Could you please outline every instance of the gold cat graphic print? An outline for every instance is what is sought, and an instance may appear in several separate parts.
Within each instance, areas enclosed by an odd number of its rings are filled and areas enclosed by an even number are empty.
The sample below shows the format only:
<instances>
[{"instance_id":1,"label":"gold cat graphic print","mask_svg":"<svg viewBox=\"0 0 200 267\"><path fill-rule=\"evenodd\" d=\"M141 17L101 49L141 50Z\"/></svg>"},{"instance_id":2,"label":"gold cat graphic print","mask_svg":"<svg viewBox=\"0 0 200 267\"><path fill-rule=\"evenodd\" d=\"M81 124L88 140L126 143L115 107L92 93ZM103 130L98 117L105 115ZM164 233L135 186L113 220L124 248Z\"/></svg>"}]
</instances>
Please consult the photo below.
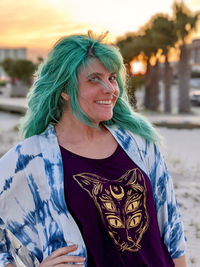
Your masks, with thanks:
<instances>
[{"instance_id":1,"label":"gold cat graphic print","mask_svg":"<svg viewBox=\"0 0 200 267\"><path fill-rule=\"evenodd\" d=\"M130 170L116 180L110 180L91 173L83 173L72 176L78 184L85 190L86 190L93 200L100 213L103 222L110 236L121 251L127 250L133 252L138 251L141 247L140 243L145 232L148 228L149 224L149 217L146 205L146 188L145 179L140 169L137 168Z\"/></svg>"}]
</instances>

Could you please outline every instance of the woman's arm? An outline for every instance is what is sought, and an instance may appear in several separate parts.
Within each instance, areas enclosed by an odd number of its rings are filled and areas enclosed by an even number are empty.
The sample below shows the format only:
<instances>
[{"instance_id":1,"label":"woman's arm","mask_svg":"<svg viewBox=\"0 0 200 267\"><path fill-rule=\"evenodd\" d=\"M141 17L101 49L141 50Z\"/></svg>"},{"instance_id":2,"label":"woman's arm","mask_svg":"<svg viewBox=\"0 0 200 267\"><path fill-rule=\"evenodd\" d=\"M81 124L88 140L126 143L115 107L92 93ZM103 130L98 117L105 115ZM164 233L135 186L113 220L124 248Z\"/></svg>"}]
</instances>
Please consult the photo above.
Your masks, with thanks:
<instances>
[{"instance_id":1,"label":"woman's arm","mask_svg":"<svg viewBox=\"0 0 200 267\"><path fill-rule=\"evenodd\" d=\"M16 266L12 264L8 264L4 267L16 267Z\"/></svg>"},{"instance_id":2,"label":"woman's arm","mask_svg":"<svg viewBox=\"0 0 200 267\"><path fill-rule=\"evenodd\" d=\"M180 258L173 259L175 266L176 267L186 267L187 266L186 262L186 258L184 254L183 256L179 257Z\"/></svg>"}]
</instances>

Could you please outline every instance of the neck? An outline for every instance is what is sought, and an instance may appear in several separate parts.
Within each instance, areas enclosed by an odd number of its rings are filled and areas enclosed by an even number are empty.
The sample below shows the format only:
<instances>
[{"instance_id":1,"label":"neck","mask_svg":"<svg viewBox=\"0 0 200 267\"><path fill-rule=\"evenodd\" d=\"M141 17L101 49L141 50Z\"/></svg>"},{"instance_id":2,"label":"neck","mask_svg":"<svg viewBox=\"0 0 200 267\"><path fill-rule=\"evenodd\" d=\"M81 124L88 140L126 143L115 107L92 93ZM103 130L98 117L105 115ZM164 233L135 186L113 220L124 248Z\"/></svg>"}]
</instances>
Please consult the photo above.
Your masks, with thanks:
<instances>
[{"instance_id":1,"label":"neck","mask_svg":"<svg viewBox=\"0 0 200 267\"><path fill-rule=\"evenodd\" d=\"M83 123L77 119L73 116L69 116L68 112L63 112L63 114L60 120L57 124L55 129L58 137L58 139L68 141L66 142L74 143L86 141L91 141L106 131L103 125L100 124L95 127L91 127Z\"/></svg>"}]
</instances>

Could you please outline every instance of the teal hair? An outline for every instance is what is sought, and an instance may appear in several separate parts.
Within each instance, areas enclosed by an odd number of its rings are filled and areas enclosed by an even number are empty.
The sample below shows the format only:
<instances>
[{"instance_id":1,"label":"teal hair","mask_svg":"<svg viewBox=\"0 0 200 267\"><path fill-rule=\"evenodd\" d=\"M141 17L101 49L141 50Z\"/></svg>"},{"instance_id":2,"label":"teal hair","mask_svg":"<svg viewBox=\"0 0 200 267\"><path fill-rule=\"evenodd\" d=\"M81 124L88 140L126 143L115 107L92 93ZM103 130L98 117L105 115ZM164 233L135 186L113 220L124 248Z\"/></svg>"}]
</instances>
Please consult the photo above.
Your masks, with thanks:
<instances>
[{"instance_id":1,"label":"teal hair","mask_svg":"<svg viewBox=\"0 0 200 267\"><path fill-rule=\"evenodd\" d=\"M78 88L78 75L81 69L93 58L98 58L108 71L115 72L117 76L117 81L120 91L119 96L113 111L113 116L110 120L103 122L106 126L116 124L124 129L130 130L131 132L141 136L147 140L155 142L159 140L159 136L153 127L144 117L133 111L132 107L130 106L126 92L126 70L119 49L114 46L103 43L100 38L96 39L90 35L74 35L62 38L57 42L44 63L38 68L37 77L28 95L28 109L21 123L20 130L26 138L41 133L45 130L49 123L56 123L60 120L64 106L64 101L60 94L65 91L70 97L70 102L73 114L77 119L90 126L94 126L90 118L84 112L81 108L77 100Z\"/></svg>"}]
</instances>

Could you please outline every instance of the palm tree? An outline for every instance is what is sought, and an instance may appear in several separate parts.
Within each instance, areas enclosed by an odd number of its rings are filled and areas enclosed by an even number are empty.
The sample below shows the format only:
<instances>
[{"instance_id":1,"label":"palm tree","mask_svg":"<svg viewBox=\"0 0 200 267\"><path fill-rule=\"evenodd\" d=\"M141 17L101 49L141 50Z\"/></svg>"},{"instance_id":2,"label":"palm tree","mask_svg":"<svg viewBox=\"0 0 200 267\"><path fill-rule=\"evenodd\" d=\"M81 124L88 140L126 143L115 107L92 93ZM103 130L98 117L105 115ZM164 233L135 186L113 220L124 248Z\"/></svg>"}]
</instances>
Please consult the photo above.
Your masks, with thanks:
<instances>
[{"instance_id":1,"label":"palm tree","mask_svg":"<svg viewBox=\"0 0 200 267\"><path fill-rule=\"evenodd\" d=\"M118 48L119 47L125 63L127 67L127 70L130 74L131 66L131 61L136 57L139 55L140 51L139 44L140 46L139 40L140 36L139 36L134 33L133 33L126 36L122 39L121 40L119 39L116 44L117 44Z\"/></svg>"},{"instance_id":2,"label":"palm tree","mask_svg":"<svg viewBox=\"0 0 200 267\"><path fill-rule=\"evenodd\" d=\"M129 101L131 105L135 108L136 108L136 101L134 93L136 89L137 85L135 80L131 72L131 61L139 55L139 50L138 43L139 37L134 34L133 34L126 36L124 39L118 40L116 44L119 47L124 60L124 62L126 66L128 75L127 86L128 93L129 97ZM141 84L141 82L138 83Z\"/></svg>"},{"instance_id":3,"label":"palm tree","mask_svg":"<svg viewBox=\"0 0 200 267\"><path fill-rule=\"evenodd\" d=\"M179 4L175 3L174 6L175 26L180 45L180 58L178 66L179 91L179 112L181 113L190 112L189 90L190 70L189 59L190 55L190 51L186 44L188 36L190 36L196 27L199 16L199 13L194 14L187 8L183 2L179 3Z\"/></svg>"},{"instance_id":4,"label":"palm tree","mask_svg":"<svg viewBox=\"0 0 200 267\"><path fill-rule=\"evenodd\" d=\"M177 42L177 37L175 27L175 25L173 21L169 19L167 15L160 14L155 16L153 21L152 28L151 27L152 34L158 44L158 45L162 51L162 53L165 57L165 64L163 76L164 86L164 111L167 112L171 112L171 86L173 74L172 76L172 70L169 63L169 52L170 48L174 47L176 42Z\"/></svg>"},{"instance_id":5,"label":"palm tree","mask_svg":"<svg viewBox=\"0 0 200 267\"><path fill-rule=\"evenodd\" d=\"M158 60L157 56L158 48L159 50L158 44L155 39L152 32L151 28L145 29L145 33L142 37L140 41L141 43L140 48L141 52L145 55L146 59L147 68L146 77L146 84L145 89L144 106L148 109L153 111L157 111L159 107L159 77L160 77ZM154 65L152 65L152 60L154 60Z\"/></svg>"},{"instance_id":6,"label":"palm tree","mask_svg":"<svg viewBox=\"0 0 200 267\"><path fill-rule=\"evenodd\" d=\"M144 105L147 109L157 111L159 106L159 82L160 78L159 59L158 52L162 51L162 53L165 57L164 81L165 87L165 102L164 106L165 112L171 112L171 92L172 74L172 70L169 63L169 52L170 48L175 46L177 39L176 31L174 21L169 19L167 15L157 14L145 25L140 30L140 34L129 35L129 37L122 41L117 43L127 64L132 58L142 54L147 66L145 88L145 92ZM152 59L154 59L154 66L151 65Z\"/></svg>"},{"instance_id":7,"label":"palm tree","mask_svg":"<svg viewBox=\"0 0 200 267\"><path fill-rule=\"evenodd\" d=\"M139 57L137 56L142 55L147 67L145 83L145 94L144 105L147 109L152 110L157 110L159 106L159 90L158 86L159 82L159 73L158 69L159 67L157 62L156 55L158 50L158 46L156 42L152 37L150 28L146 28L148 29L143 30L142 34L134 34L130 35L124 39L117 42L118 47L119 47L124 58L125 63L127 63L130 70L130 63L133 59ZM155 65L152 67L151 62L153 56L156 60Z\"/></svg>"}]
</instances>

